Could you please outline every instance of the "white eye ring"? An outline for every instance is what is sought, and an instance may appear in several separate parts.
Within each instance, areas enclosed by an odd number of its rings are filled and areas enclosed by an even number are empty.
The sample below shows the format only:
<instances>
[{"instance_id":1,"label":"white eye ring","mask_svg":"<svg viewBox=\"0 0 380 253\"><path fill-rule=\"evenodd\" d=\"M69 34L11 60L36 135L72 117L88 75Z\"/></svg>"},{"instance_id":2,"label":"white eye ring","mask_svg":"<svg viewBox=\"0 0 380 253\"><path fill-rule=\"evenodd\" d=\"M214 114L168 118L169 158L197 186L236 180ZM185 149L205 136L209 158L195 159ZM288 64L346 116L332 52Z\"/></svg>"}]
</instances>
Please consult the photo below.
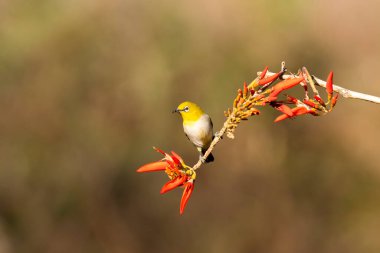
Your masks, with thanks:
<instances>
[{"instance_id":1,"label":"white eye ring","mask_svg":"<svg viewBox=\"0 0 380 253\"><path fill-rule=\"evenodd\" d=\"M189 107L187 106L185 106L183 110L183 111L188 112L189 111Z\"/></svg>"}]
</instances>

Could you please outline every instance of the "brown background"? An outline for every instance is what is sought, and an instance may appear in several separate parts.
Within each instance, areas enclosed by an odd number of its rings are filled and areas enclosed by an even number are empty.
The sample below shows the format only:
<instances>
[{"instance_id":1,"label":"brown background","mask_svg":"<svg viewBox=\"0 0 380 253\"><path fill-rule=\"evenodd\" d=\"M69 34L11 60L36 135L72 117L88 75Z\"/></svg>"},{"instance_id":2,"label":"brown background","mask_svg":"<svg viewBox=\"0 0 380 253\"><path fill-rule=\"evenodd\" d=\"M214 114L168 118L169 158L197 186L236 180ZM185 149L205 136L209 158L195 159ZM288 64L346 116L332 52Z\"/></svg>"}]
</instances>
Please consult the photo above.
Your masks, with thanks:
<instances>
[{"instance_id":1,"label":"brown background","mask_svg":"<svg viewBox=\"0 0 380 253\"><path fill-rule=\"evenodd\" d=\"M380 165L380 106L362 101L341 99L332 114L318 118L307 116L273 125L273 120L279 113L269 108L264 108L261 115L241 125L237 131L235 140L223 139L214 152L217 161L200 169L196 188L184 215L179 217L180 190L161 196L158 191L167 179L163 174L140 175L134 172L140 165L161 158L150 147L157 146L165 150L175 150L191 165L197 160L196 151L184 136L179 116L170 113L182 100L196 101L212 116L216 130L224 121L223 112L231 103L237 89L243 82L252 80L266 64L278 71L281 60L286 60L289 69L295 71L304 64L317 76L325 78L330 70L335 70L335 82L348 88L380 96L379 74L380 32L378 25L380 5L377 1L263 1L194 0L188 1L162 0L158 1L22 0L0 0L0 252L92 252L219 252L261 252L265 253L328 252L380 252Z\"/></svg>"}]
</instances>

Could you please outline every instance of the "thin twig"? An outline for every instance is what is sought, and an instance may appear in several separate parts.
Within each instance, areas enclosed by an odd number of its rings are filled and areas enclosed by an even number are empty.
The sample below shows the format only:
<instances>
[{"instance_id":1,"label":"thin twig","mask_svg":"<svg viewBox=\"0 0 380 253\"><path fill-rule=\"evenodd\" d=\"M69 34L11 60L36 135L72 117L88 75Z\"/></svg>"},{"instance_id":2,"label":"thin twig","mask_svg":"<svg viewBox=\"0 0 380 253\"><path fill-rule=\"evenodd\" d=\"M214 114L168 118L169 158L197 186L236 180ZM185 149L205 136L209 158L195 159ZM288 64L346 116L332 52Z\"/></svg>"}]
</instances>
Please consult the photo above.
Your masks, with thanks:
<instances>
[{"instance_id":1,"label":"thin twig","mask_svg":"<svg viewBox=\"0 0 380 253\"><path fill-rule=\"evenodd\" d=\"M231 119L235 116L234 111L227 119L224 123L223 126L217 133L210 145L206 152L204 154L192 168L194 171L198 169L202 164L202 160L205 161L206 159L211 153L216 145L222 138L222 137L226 131Z\"/></svg>"},{"instance_id":2,"label":"thin twig","mask_svg":"<svg viewBox=\"0 0 380 253\"><path fill-rule=\"evenodd\" d=\"M341 95L346 98L349 98L362 100L375 103L380 104L380 97L375 96L362 93L350 90L334 84L333 86L333 90ZM326 88L326 82L314 76L312 76L316 82L315 81L315 85ZM290 77L293 75L283 75L284 80L285 79ZM267 75L272 75L276 73L270 72L268 70ZM256 74L261 75L261 71Z\"/></svg>"}]
</instances>

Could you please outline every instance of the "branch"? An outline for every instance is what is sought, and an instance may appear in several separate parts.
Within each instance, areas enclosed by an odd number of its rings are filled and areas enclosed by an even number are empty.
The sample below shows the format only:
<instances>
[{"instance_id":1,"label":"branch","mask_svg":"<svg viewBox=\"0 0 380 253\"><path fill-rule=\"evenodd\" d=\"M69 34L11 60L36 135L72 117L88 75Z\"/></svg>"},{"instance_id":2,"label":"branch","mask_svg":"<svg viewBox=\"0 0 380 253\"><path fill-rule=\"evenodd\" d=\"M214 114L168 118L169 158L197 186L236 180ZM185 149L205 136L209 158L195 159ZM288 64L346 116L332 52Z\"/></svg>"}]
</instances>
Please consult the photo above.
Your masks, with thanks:
<instances>
[{"instance_id":1,"label":"branch","mask_svg":"<svg viewBox=\"0 0 380 253\"><path fill-rule=\"evenodd\" d=\"M350 90L334 84L333 86L333 90L341 95L345 98L357 99L375 103L380 104L380 97L378 97L371 95L366 94ZM326 82L314 76L312 76L316 82L314 83L318 86L326 88ZM284 74L281 78L286 79L293 76L294 75ZM268 70L267 75L273 75L276 73L270 72ZM261 71L256 74L261 75Z\"/></svg>"},{"instance_id":2,"label":"branch","mask_svg":"<svg viewBox=\"0 0 380 253\"><path fill-rule=\"evenodd\" d=\"M198 169L202 166L202 161L205 161L206 159L211 153L216 145L221 139L225 133L228 127L231 123L231 120L235 118L236 114L235 110L231 112L231 113L227 119L224 123L223 126L216 135L208 149L205 153L192 168L194 171ZM333 90L341 95L345 98L349 98L362 100L380 104L380 97L378 97L350 90L337 85L333 83ZM326 88L326 82L314 76L311 77L315 80L315 85ZM284 74L280 77L283 79L293 78L296 75L288 74ZM268 76L272 76L277 74L269 71L265 73ZM261 71L256 73L259 76L263 73Z\"/></svg>"},{"instance_id":3,"label":"branch","mask_svg":"<svg viewBox=\"0 0 380 253\"><path fill-rule=\"evenodd\" d=\"M227 119L224 123L222 128L218 131L214 138L209 147L205 153L192 168L194 171L198 169L202 165L202 161L205 161L208 156L210 155L217 143L221 140L229 125L232 118L235 116L233 112Z\"/></svg>"}]
</instances>

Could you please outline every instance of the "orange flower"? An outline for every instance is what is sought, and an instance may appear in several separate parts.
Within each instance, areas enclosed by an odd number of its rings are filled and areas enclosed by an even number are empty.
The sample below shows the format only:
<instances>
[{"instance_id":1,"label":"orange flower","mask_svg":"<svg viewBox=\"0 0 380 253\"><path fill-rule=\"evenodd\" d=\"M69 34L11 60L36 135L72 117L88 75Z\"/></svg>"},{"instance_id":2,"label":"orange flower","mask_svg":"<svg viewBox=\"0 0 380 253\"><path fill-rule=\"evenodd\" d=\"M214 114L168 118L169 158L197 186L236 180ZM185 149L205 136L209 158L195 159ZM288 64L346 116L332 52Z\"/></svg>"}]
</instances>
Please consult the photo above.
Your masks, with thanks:
<instances>
[{"instance_id":1,"label":"orange flower","mask_svg":"<svg viewBox=\"0 0 380 253\"><path fill-rule=\"evenodd\" d=\"M303 107L294 107L296 108L292 108L293 116L293 117L305 114L311 114L315 116L318 114L314 111L316 110L308 110L307 108ZM288 118L290 118L292 117L286 114L283 114L279 116L274 120L274 122L278 122Z\"/></svg>"},{"instance_id":2,"label":"orange flower","mask_svg":"<svg viewBox=\"0 0 380 253\"><path fill-rule=\"evenodd\" d=\"M183 194L181 199L180 208L180 214L182 215L189 199L194 189L194 182L192 181L188 181L185 185L185 190L184 188Z\"/></svg>"},{"instance_id":3,"label":"orange flower","mask_svg":"<svg viewBox=\"0 0 380 253\"><path fill-rule=\"evenodd\" d=\"M165 170L167 166L167 162L165 161L160 161L156 162L153 162L142 166L136 171L140 173L145 172L162 171L164 171Z\"/></svg>"},{"instance_id":4,"label":"orange flower","mask_svg":"<svg viewBox=\"0 0 380 253\"><path fill-rule=\"evenodd\" d=\"M313 108L318 108L318 105L313 102L314 101L304 99L303 102L304 103L309 106Z\"/></svg>"},{"instance_id":5,"label":"orange flower","mask_svg":"<svg viewBox=\"0 0 380 253\"><path fill-rule=\"evenodd\" d=\"M285 72L281 71L277 73L268 77L260 79L258 82L258 84L262 86L273 82L279 78L280 76L284 74L284 73Z\"/></svg>"},{"instance_id":6,"label":"orange flower","mask_svg":"<svg viewBox=\"0 0 380 253\"><path fill-rule=\"evenodd\" d=\"M322 98L318 95L315 95L314 97L316 101L317 99L318 103L324 107L326 107L326 105Z\"/></svg>"},{"instance_id":7,"label":"orange flower","mask_svg":"<svg viewBox=\"0 0 380 253\"><path fill-rule=\"evenodd\" d=\"M162 194L163 194L171 190L172 190L177 187L182 186L187 179L187 177L182 175L181 175L177 177L176 177L170 181L165 184L162 188L160 192Z\"/></svg>"},{"instance_id":8,"label":"orange flower","mask_svg":"<svg viewBox=\"0 0 380 253\"><path fill-rule=\"evenodd\" d=\"M288 95L287 96L287 100L289 103L296 104L298 103L298 99L292 96Z\"/></svg>"},{"instance_id":9,"label":"orange flower","mask_svg":"<svg viewBox=\"0 0 380 253\"><path fill-rule=\"evenodd\" d=\"M332 97L331 102L331 107L334 107L338 99L339 93L336 94L336 95Z\"/></svg>"},{"instance_id":10,"label":"orange flower","mask_svg":"<svg viewBox=\"0 0 380 253\"><path fill-rule=\"evenodd\" d=\"M326 83L326 91L328 94L328 99L329 101L332 97L333 91L333 72L331 71L328 76Z\"/></svg>"},{"instance_id":11,"label":"orange flower","mask_svg":"<svg viewBox=\"0 0 380 253\"><path fill-rule=\"evenodd\" d=\"M291 109L291 108L284 104L273 102L272 101L271 106L285 114L289 116L290 117L294 116L293 115L293 113Z\"/></svg>"},{"instance_id":12,"label":"orange flower","mask_svg":"<svg viewBox=\"0 0 380 253\"><path fill-rule=\"evenodd\" d=\"M272 90L269 96L269 98L273 97L277 97L279 93L283 91L291 88L297 85L303 81L305 79L302 77L298 77L300 78L290 78L285 80L278 83L274 86L273 85Z\"/></svg>"},{"instance_id":13,"label":"orange flower","mask_svg":"<svg viewBox=\"0 0 380 253\"><path fill-rule=\"evenodd\" d=\"M166 182L159 193L163 194L178 187L185 186L184 190L180 205L180 214L183 214L186 205L190 197L194 187L194 181L196 176L195 171L184 163L182 158L172 150L171 155L157 148L153 148L158 152L164 155L164 158L160 161L149 163L140 167L137 171L138 173L146 172L165 171L171 181Z\"/></svg>"},{"instance_id":14,"label":"orange flower","mask_svg":"<svg viewBox=\"0 0 380 253\"><path fill-rule=\"evenodd\" d=\"M246 97L248 93L248 87L246 82L244 80L243 89L243 97Z\"/></svg>"},{"instance_id":15,"label":"orange flower","mask_svg":"<svg viewBox=\"0 0 380 253\"><path fill-rule=\"evenodd\" d=\"M265 76L268 70L268 66L266 66L262 72L259 78L259 80L263 79Z\"/></svg>"}]
</instances>

